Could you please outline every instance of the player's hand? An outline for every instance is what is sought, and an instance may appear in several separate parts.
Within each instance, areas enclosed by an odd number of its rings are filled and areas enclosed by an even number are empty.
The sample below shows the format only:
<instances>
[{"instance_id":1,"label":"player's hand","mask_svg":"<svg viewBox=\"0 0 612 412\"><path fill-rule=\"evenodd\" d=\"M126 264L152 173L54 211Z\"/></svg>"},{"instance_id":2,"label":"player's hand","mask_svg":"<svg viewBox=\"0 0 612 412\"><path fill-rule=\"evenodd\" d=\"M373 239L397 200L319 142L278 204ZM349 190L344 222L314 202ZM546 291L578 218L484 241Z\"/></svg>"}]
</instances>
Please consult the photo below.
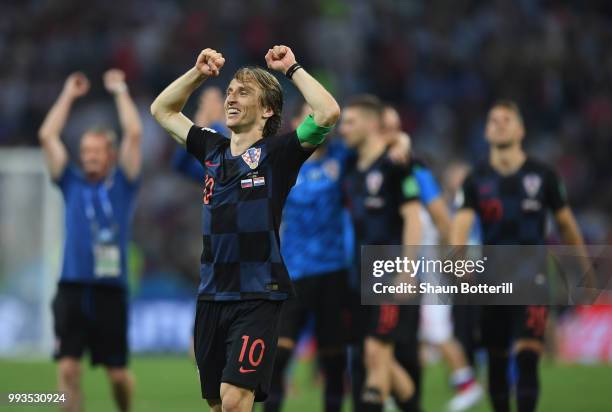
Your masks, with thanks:
<instances>
[{"instance_id":1,"label":"player's hand","mask_svg":"<svg viewBox=\"0 0 612 412\"><path fill-rule=\"evenodd\" d=\"M296 63L295 57L292 51L289 47L282 45L276 45L271 50L270 48L265 56L266 63L268 68L281 72L285 74L292 65Z\"/></svg>"},{"instance_id":2,"label":"player's hand","mask_svg":"<svg viewBox=\"0 0 612 412\"><path fill-rule=\"evenodd\" d=\"M90 85L89 81L85 75L81 72L75 72L70 74L66 80L64 85L63 92L64 93L72 98L76 98L80 97L84 95L89 91Z\"/></svg>"},{"instance_id":3,"label":"player's hand","mask_svg":"<svg viewBox=\"0 0 612 412\"><path fill-rule=\"evenodd\" d=\"M196 61L195 68L203 75L207 77L218 76L221 68L224 66L225 60L221 53L219 53L215 50L208 48L202 51L199 55Z\"/></svg>"},{"instance_id":4,"label":"player's hand","mask_svg":"<svg viewBox=\"0 0 612 412\"><path fill-rule=\"evenodd\" d=\"M105 88L109 93L114 94L120 93L127 90L127 86L125 82L125 76L124 72L118 69L110 69L105 72L103 76L103 80Z\"/></svg>"},{"instance_id":5,"label":"player's hand","mask_svg":"<svg viewBox=\"0 0 612 412\"><path fill-rule=\"evenodd\" d=\"M403 165L408 165L410 158L410 146L411 148L410 137L405 133L401 131L399 135L395 140L391 142L389 147L388 156L394 164Z\"/></svg>"}]
</instances>

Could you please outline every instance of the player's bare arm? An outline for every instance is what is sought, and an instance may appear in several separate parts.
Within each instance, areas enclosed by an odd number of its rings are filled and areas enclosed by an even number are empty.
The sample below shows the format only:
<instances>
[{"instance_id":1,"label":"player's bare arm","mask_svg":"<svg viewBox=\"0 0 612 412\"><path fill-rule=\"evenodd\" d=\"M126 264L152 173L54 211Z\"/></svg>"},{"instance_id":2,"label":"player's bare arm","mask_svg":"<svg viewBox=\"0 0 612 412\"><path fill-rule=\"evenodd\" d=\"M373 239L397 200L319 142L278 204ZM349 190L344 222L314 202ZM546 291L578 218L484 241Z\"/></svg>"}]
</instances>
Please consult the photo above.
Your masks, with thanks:
<instances>
[{"instance_id":1,"label":"player's bare arm","mask_svg":"<svg viewBox=\"0 0 612 412\"><path fill-rule=\"evenodd\" d=\"M585 244L581 233L570 206L565 206L555 212L554 217L559 229L560 234L565 244L575 245L580 246Z\"/></svg>"},{"instance_id":2,"label":"player's bare arm","mask_svg":"<svg viewBox=\"0 0 612 412\"><path fill-rule=\"evenodd\" d=\"M202 51L198 56L194 67L166 87L154 101L151 106L151 113L158 123L180 144L185 145L188 133L193 123L181 112L188 99L195 90L208 78L218 76L221 68L223 67L225 60L222 55L213 49L207 48Z\"/></svg>"},{"instance_id":3,"label":"player's bare arm","mask_svg":"<svg viewBox=\"0 0 612 412\"><path fill-rule=\"evenodd\" d=\"M450 234L450 245L465 245L468 243L470 231L475 220L475 213L473 209L464 208L457 211L451 225Z\"/></svg>"},{"instance_id":4,"label":"player's bare arm","mask_svg":"<svg viewBox=\"0 0 612 412\"><path fill-rule=\"evenodd\" d=\"M141 145L142 127L137 108L129 94L124 72L117 69L112 69L105 72L103 77L104 85L107 91L113 95L118 112L122 131L122 140L119 152L119 165L130 180L136 179L140 173L142 161L141 150Z\"/></svg>"},{"instance_id":5,"label":"player's bare arm","mask_svg":"<svg viewBox=\"0 0 612 412\"><path fill-rule=\"evenodd\" d=\"M62 92L46 116L38 132L40 142L46 157L48 168L52 178L57 179L60 177L68 162L68 153L65 146L61 140L61 135L72 106L75 100L88 92L90 85L86 76L80 72L74 72L66 80Z\"/></svg>"},{"instance_id":6,"label":"player's bare arm","mask_svg":"<svg viewBox=\"0 0 612 412\"><path fill-rule=\"evenodd\" d=\"M554 217L558 227L563 243L576 246L577 251L582 258L580 263L585 274L585 286L588 288L597 288L597 281L590 261L588 258L589 254L586 248L582 234L571 209L569 206L565 206L555 212Z\"/></svg>"},{"instance_id":7,"label":"player's bare arm","mask_svg":"<svg viewBox=\"0 0 612 412\"><path fill-rule=\"evenodd\" d=\"M393 135L388 141L389 148L388 155L393 162L397 164L408 164L410 159L411 141L410 136L404 132L400 132Z\"/></svg>"},{"instance_id":8,"label":"player's bare arm","mask_svg":"<svg viewBox=\"0 0 612 412\"><path fill-rule=\"evenodd\" d=\"M317 80L307 73L305 69L301 67L291 74L291 79L302 94L307 103L312 109L314 122L317 126L330 127L336 123L340 115L340 107L333 97ZM282 45L278 45L268 50L265 58L268 68L282 73L287 75L287 71L296 64L296 59L292 51L289 47ZM311 142L301 141L302 147L309 148L317 146Z\"/></svg>"},{"instance_id":9,"label":"player's bare arm","mask_svg":"<svg viewBox=\"0 0 612 412\"><path fill-rule=\"evenodd\" d=\"M443 244L448 244L449 240L449 236L451 224L450 214L444 200L441 196L439 196L436 198L427 205L427 209L430 216L435 226L438 231L440 238L440 242Z\"/></svg>"},{"instance_id":10,"label":"player's bare arm","mask_svg":"<svg viewBox=\"0 0 612 412\"><path fill-rule=\"evenodd\" d=\"M420 215L421 203L415 200L415 201L406 202L400 209L400 213L403 219L403 245L420 245L422 234L422 225Z\"/></svg>"}]
</instances>

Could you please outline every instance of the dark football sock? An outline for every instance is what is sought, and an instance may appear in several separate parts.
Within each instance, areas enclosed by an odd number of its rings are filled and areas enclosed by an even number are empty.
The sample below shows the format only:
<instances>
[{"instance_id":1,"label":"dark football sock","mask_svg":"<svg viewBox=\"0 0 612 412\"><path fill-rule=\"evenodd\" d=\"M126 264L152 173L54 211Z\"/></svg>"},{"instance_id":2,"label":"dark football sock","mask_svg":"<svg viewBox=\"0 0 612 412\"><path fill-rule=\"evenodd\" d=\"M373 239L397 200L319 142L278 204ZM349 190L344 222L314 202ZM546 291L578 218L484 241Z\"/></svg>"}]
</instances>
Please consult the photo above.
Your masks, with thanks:
<instances>
[{"instance_id":1,"label":"dark football sock","mask_svg":"<svg viewBox=\"0 0 612 412\"><path fill-rule=\"evenodd\" d=\"M422 374L422 370L418 356L418 345L415 339L414 342L405 344L401 343L396 344L395 355L398 362L408 373L412 379L415 387L415 391L412 397L403 401L395 397L395 400L399 410L403 412L419 412L422 410L420 397L422 388L421 386Z\"/></svg>"},{"instance_id":2,"label":"dark football sock","mask_svg":"<svg viewBox=\"0 0 612 412\"><path fill-rule=\"evenodd\" d=\"M341 409L343 397L344 381L344 374L346 363L346 357L344 351L338 353L320 356L320 362L325 378L325 412L339 412Z\"/></svg>"},{"instance_id":3,"label":"dark football sock","mask_svg":"<svg viewBox=\"0 0 612 412\"><path fill-rule=\"evenodd\" d=\"M286 369L291 357L292 351L286 348L278 347L274 364L270 388L267 400L266 401L263 406L264 412L279 412L281 409L285 394L284 379Z\"/></svg>"},{"instance_id":4,"label":"dark football sock","mask_svg":"<svg viewBox=\"0 0 612 412\"><path fill-rule=\"evenodd\" d=\"M495 412L509 412L510 408L510 404L508 376L509 357L507 355L489 351L489 366L488 370L489 394L492 405Z\"/></svg>"},{"instance_id":5,"label":"dark football sock","mask_svg":"<svg viewBox=\"0 0 612 412\"><path fill-rule=\"evenodd\" d=\"M349 360L350 364L349 371L351 383L351 394L353 405L353 410L356 412L360 412L359 407L361 403L361 395L365 381L365 367L363 363L363 356L362 345L352 345L349 349Z\"/></svg>"},{"instance_id":6,"label":"dark football sock","mask_svg":"<svg viewBox=\"0 0 612 412\"><path fill-rule=\"evenodd\" d=\"M539 395L539 387L538 370L539 354L530 350L524 350L517 353L516 359L518 370L518 378L516 394L518 410L520 412L531 412L535 411Z\"/></svg>"}]
</instances>

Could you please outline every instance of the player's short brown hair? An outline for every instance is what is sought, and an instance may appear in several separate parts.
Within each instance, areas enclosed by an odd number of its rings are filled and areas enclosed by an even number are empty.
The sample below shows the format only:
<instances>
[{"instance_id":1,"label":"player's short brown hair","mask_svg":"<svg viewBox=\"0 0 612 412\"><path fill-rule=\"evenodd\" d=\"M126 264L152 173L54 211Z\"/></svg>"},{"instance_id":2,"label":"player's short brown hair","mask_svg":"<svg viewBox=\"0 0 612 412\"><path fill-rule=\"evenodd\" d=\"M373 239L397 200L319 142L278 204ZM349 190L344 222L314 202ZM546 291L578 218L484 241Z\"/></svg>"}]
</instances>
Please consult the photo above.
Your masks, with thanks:
<instances>
[{"instance_id":1,"label":"player's short brown hair","mask_svg":"<svg viewBox=\"0 0 612 412\"><path fill-rule=\"evenodd\" d=\"M365 94L359 95L353 97L345 104L345 108L358 108L374 114L379 121L382 121L384 106L383 102L377 97L373 95L369 94Z\"/></svg>"},{"instance_id":2,"label":"player's short brown hair","mask_svg":"<svg viewBox=\"0 0 612 412\"><path fill-rule=\"evenodd\" d=\"M499 99L493 103L490 110L497 108L503 108L510 111L514 112L518 118L521 124L523 123L523 118L520 109L518 105L514 100L508 99Z\"/></svg>"},{"instance_id":3,"label":"player's short brown hair","mask_svg":"<svg viewBox=\"0 0 612 412\"><path fill-rule=\"evenodd\" d=\"M83 136L90 134L96 135L100 135L105 136L109 144L111 149L116 149L118 145L118 140L117 135L113 129L109 127L102 125L97 125L87 129L83 134Z\"/></svg>"},{"instance_id":4,"label":"player's short brown hair","mask_svg":"<svg viewBox=\"0 0 612 412\"><path fill-rule=\"evenodd\" d=\"M261 95L260 102L263 107L269 108L273 111L273 115L265 123L263 131L263 137L273 136L277 133L281 126L281 117L283 106L283 95L281 86L278 80L266 70L259 67L249 66L239 69L234 75L235 79L243 83L253 82L258 86L261 91Z\"/></svg>"}]
</instances>

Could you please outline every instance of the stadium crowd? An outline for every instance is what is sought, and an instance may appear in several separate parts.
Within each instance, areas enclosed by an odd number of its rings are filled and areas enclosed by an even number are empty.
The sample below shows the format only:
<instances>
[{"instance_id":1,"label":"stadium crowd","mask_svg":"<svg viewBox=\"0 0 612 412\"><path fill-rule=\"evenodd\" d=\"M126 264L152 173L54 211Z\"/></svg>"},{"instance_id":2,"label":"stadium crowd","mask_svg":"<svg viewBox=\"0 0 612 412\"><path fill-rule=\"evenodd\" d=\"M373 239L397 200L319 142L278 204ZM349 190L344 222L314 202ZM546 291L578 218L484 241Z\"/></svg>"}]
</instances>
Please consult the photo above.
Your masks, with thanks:
<instances>
[{"instance_id":1,"label":"stadium crowd","mask_svg":"<svg viewBox=\"0 0 612 412\"><path fill-rule=\"evenodd\" d=\"M97 79L109 66L124 69L143 120L144 177L134 229L136 243L144 255L144 273L169 272L188 274L195 281L197 274L192 262L200 253L197 230L189 223L198 219L197 188L172 172L170 162L174 147L147 113L152 97L180 71L192 63L193 53L205 44L213 45L227 57L228 65L214 84L223 86L241 63L261 60L262 50L277 42L287 42L301 57L301 63L333 90L342 105L343 98L358 92L373 92L399 109L404 128L411 134L417 153L430 160L432 169L442 177L442 167L454 158L476 161L476 153L485 153L486 144L482 134L487 106L495 96L514 98L523 110L527 129L526 150L556 167L564 179L587 241L603 243L612 239L610 216L605 212L612 208L612 192L606 188L612 173L608 156L612 148L612 54L607 51L612 37L612 7L606 1L517 1L445 0L404 2L355 0L297 1L260 0L246 3L238 1L161 1L127 0L121 3L65 1L52 2L24 1L3 2L0 8L0 52L4 61L0 68L0 146L36 146L36 131L66 75L77 68ZM95 85L67 126L66 140L72 152L86 123L105 121L116 126L112 108L101 85ZM289 107L297 97L292 87L286 87Z\"/></svg>"}]
</instances>

